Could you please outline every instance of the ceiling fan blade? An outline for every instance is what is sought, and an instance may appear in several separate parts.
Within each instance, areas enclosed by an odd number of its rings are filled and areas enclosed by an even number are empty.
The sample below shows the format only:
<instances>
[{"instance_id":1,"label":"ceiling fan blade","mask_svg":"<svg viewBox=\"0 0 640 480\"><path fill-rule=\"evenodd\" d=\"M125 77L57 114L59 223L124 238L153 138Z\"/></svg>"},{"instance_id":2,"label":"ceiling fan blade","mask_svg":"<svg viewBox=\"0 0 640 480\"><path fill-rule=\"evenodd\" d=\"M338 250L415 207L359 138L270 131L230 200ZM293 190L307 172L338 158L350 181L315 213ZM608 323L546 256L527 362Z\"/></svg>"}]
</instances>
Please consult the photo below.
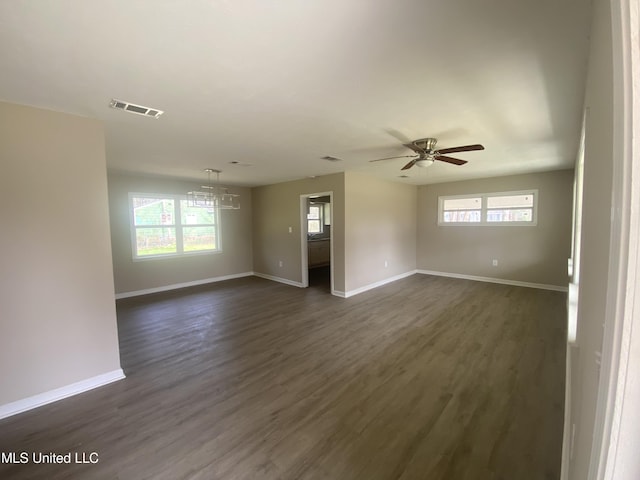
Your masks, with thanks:
<instances>
[{"instance_id":1,"label":"ceiling fan blade","mask_svg":"<svg viewBox=\"0 0 640 480\"><path fill-rule=\"evenodd\" d=\"M400 158L404 158L415 157L415 155L405 155L403 156L399 156L389 157L378 159L368 161L371 162L375 162L394 159Z\"/></svg>"},{"instance_id":2,"label":"ceiling fan blade","mask_svg":"<svg viewBox=\"0 0 640 480\"><path fill-rule=\"evenodd\" d=\"M417 160L418 159L413 159L404 166L401 170L405 170L409 169L414 166Z\"/></svg>"},{"instance_id":3,"label":"ceiling fan blade","mask_svg":"<svg viewBox=\"0 0 640 480\"><path fill-rule=\"evenodd\" d=\"M409 138L401 132L395 129L389 128L385 129L386 133L395 138L403 144L412 142L410 138Z\"/></svg>"},{"instance_id":4,"label":"ceiling fan blade","mask_svg":"<svg viewBox=\"0 0 640 480\"><path fill-rule=\"evenodd\" d=\"M467 163L469 163L465 160L463 160L451 157L440 155L435 155L433 159L437 160L457 165L463 165Z\"/></svg>"},{"instance_id":5,"label":"ceiling fan blade","mask_svg":"<svg viewBox=\"0 0 640 480\"><path fill-rule=\"evenodd\" d=\"M460 152L480 150L484 150L483 146L479 144L470 145L455 147L450 148L440 149L435 152L438 154L444 154Z\"/></svg>"}]
</instances>

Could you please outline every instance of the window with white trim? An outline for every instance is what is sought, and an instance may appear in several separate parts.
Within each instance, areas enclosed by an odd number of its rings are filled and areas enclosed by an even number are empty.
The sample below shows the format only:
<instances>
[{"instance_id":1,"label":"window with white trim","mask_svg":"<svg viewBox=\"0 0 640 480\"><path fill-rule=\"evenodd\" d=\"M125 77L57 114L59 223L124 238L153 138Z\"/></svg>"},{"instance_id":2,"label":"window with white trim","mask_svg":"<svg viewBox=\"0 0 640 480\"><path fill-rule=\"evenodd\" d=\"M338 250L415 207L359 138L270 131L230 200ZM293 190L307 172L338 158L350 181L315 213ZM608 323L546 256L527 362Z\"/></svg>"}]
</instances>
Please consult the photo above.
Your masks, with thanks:
<instances>
[{"instance_id":1,"label":"window with white trim","mask_svg":"<svg viewBox=\"0 0 640 480\"><path fill-rule=\"evenodd\" d=\"M323 233L323 216L324 208L323 204L311 204L309 207L307 216L308 228L308 234L314 234Z\"/></svg>"},{"instance_id":2,"label":"window with white trim","mask_svg":"<svg viewBox=\"0 0 640 480\"><path fill-rule=\"evenodd\" d=\"M537 204L538 190L527 190L525 191L503 192L438 197L438 225L527 225L531 226L537 224Z\"/></svg>"},{"instance_id":3,"label":"window with white trim","mask_svg":"<svg viewBox=\"0 0 640 480\"><path fill-rule=\"evenodd\" d=\"M129 201L133 258L142 259L216 252L220 250L218 228L218 213L216 209L190 206L183 195L145 194L129 193Z\"/></svg>"}]
</instances>

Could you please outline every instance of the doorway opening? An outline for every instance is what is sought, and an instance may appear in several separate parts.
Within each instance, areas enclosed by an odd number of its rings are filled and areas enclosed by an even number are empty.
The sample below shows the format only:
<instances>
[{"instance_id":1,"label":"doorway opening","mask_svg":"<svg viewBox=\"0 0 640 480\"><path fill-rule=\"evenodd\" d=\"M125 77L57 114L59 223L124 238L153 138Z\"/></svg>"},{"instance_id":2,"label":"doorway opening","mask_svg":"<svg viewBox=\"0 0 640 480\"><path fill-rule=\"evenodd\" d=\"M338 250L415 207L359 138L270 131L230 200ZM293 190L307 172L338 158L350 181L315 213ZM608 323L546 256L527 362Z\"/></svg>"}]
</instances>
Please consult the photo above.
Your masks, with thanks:
<instances>
[{"instance_id":1,"label":"doorway opening","mask_svg":"<svg viewBox=\"0 0 640 480\"><path fill-rule=\"evenodd\" d=\"M332 213L332 200L333 192L321 192L317 193L301 195L300 201L301 223L302 283L304 287L310 287L325 290L330 293L334 292L333 256Z\"/></svg>"}]
</instances>

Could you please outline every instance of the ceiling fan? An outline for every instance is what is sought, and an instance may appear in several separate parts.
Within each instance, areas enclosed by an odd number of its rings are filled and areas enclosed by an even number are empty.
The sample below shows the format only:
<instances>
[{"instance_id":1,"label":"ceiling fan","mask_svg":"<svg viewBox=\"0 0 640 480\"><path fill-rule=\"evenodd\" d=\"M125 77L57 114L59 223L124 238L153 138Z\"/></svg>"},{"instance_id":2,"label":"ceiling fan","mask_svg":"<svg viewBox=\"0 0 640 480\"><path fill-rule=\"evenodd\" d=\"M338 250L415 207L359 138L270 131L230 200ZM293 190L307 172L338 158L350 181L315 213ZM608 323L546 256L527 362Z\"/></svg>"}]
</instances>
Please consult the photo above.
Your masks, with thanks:
<instances>
[{"instance_id":1,"label":"ceiling fan","mask_svg":"<svg viewBox=\"0 0 640 480\"><path fill-rule=\"evenodd\" d=\"M416 155L406 155L370 160L370 162L375 162L400 158L413 158L401 170L408 170L415 165L421 167L426 167L432 165L436 160L458 165L464 165L467 161L447 156L444 154L480 150L484 150L483 146L479 144L470 145L440 149L436 150L435 147L438 140L434 138L423 138L402 145L414 151Z\"/></svg>"}]
</instances>

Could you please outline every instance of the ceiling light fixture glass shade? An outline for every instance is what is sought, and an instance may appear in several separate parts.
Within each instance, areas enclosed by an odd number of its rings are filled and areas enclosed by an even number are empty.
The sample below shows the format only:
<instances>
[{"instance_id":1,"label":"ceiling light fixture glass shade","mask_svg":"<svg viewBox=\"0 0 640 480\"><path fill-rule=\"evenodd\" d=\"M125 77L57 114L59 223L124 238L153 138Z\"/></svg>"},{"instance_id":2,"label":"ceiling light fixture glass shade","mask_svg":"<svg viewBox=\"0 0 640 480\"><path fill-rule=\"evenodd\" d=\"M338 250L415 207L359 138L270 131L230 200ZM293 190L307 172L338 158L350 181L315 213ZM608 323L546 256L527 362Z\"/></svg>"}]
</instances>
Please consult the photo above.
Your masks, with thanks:
<instances>
[{"instance_id":1,"label":"ceiling light fixture glass shade","mask_svg":"<svg viewBox=\"0 0 640 480\"><path fill-rule=\"evenodd\" d=\"M415 165L419 167L423 168L431 166L434 162L434 158L430 157L420 159L416 161Z\"/></svg>"},{"instance_id":2,"label":"ceiling light fixture glass shade","mask_svg":"<svg viewBox=\"0 0 640 480\"><path fill-rule=\"evenodd\" d=\"M230 193L227 188L220 185L219 180L219 175L222 171L214 169L208 168L204 170L207 172L208 178L207 185L202 185L200 191L191 191L187 193L187 199L189 206L196 207L224 209L240 209L240 195ZM212 184L211 177L212 172L216 174L216 180Z\"/></svg>"}]
</instances>

